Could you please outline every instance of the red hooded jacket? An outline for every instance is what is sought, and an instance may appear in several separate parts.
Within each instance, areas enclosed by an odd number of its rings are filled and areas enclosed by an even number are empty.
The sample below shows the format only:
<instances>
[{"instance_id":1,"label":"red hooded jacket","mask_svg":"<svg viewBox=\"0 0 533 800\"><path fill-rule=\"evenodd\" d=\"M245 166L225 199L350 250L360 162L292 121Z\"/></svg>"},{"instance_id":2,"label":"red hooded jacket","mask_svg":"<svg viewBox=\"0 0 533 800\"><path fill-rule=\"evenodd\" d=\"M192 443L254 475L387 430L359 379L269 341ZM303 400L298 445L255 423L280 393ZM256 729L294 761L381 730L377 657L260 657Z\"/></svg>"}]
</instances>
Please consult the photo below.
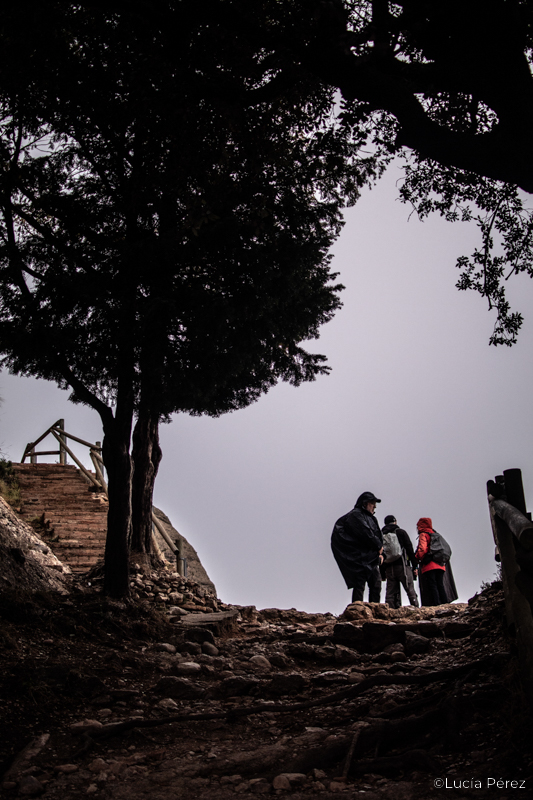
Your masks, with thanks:
<instances>
[{"instance_id":1,"label":"red hooded jacket","mask_svg":"<svg viewBox=\"0 0 533 800\"><path fill-rule=\"evenodd\" d=\"M430 536L433 531L431 518L420 518L416 525L419 533L419 537L417 549L415 553L415 558L421 562L426 554L430 551ZM433 569L440 569L445 571L445 566L432 561L421 565L421 570L422 574Z\"/></svg>"}]
</instances>

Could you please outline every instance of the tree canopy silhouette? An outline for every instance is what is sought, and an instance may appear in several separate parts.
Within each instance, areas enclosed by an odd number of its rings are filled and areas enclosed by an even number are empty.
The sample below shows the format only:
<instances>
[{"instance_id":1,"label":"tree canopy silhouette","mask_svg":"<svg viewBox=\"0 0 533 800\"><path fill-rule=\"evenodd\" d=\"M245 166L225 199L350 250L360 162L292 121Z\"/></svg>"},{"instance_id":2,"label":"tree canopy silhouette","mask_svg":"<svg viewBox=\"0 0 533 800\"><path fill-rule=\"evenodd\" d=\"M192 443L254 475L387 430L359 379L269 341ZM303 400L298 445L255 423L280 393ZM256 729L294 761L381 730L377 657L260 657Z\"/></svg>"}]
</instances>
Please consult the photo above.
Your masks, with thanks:
<instances>
[{"instance_id":1,"label":"tree canopy silhouette","mask_svg":"<svg viewBox=\"0 0 533 800\"><path fill-rule=\"evenodd\" d=\"M297 0L283 4L285 45L292 48L296 58L328 85L339 88L343 99L345 124L350 131L373 126L388 154L407 158L405 180L399 196L413 205L422 218L435 211L452 221L475 219L480 228L481 244L471 256L460 258L457 265L462 271L457 287L477 290L497 312L492 344L514 344L522 319L520 314L511 312L504 292L505 278L522 271L533 277L533 216L522 193L533 193L533 159L529 141L533 122L533 80L531 69L533 38L533 4L527 0L480 0L443 2L370 0Z\"/></svg>"},{"instance_id":2,"label":"tree canopy silhouette","mask_svg":"<svg viewBox=\"0 0 533 800\"><path fill-rule=\"evenodd\" d=\"M216 415L248 405L281 379L297 385L327 371L323 358L302 346L339 307L339 288L330 270L328 251L341 226L341 210L399 154L408 159L400 196L423 216L436 210L451 220L478 219L483 241L472 256L460 259L460 288L476 288L498 311L493 343L513 343L522 320L510 310L503 289L504 271L533 273L532 245L533 219L519 191L533 192L533 175L530 152L532 8L525 0L497 0L441 3L346 0L207 0L101 1L25 0L0 11L0 202L2 210L0 260L0 332L3 363L15 372L48 378L73 389L73 399L96 408L102 418L110 497L106 590L120 597L128 591L127 559L131 533L132 462L131 439L134 420L135 500L134 547L147 549L148 510L159 459L157 425L175 412Z\"/></svg>"},{"instance_id":3,"label":"tree canopy silhouette","mask_svg":"<svg viewBox=\"0 0 533 800\"><path fill-rule=\"evenodd\" d=\"M104 428L103 455L109 478L109 510L105 590L120 597L128 593L128 552L131 539L132 462L130 448L134 418L135 491L137 524L134 546L147 550L153 482L161 454L157 439L157 424L175 412L216 415L248 405L281 380L297 385L329 371L324 357L304 348L340 305L328 250L341 228L341 207L357 198L359 186L376 175L378 157L358 154L368 134L355 141L332 118L333 91L283 55L267 48L263 33L276 2L211 1L201 5L185 0L157 5L152 16L138 13L136 5L119 10L61 2L26 4L0 12L3 34L1 94L1 167L0 332L3 361L13 372L50 379L73 390L72 399L97 409ZM277 87L276 75L291 72L290 86ZM243 19L248 21L249 36L242 36ZM157 8L165 10L163 26Z\"/></svg>"},{"instance_id":4,"label":"tree canopy silhouette","mask_svg":"<svg viewBox=\"0 0 533 800\"><path fill-rule=\"evenodd\" d=\"M373 131L374 147L380 147L380 165L385 166L395 154L407 159L405 182L399 197L413 206L422 218L434 210L450 220L475 220L479 226L481 242L472 255L458 259L461 275L457 287L477 290L497 313L491 344L514 344L522 322L522 315L511 312L504 290L506 278L523 271L532 277L532 214L522 192L533 193L533 161L528 144L533 114L533 82L530 63L533 44L533 7L530 0L472 0L468 2L429 3L424 0L282 0L251 20L245 13L233 19L235 36L258 38L266 49L277 54L280 68L262 91L270 93L290 88L294 73L302 68L341 94L346 132L359 138L363 130ZM170 25L172 4L162 0L152 2L111 0L105 5L120 14L126 9L162 28Z\"/></svg>"}]
</instances>

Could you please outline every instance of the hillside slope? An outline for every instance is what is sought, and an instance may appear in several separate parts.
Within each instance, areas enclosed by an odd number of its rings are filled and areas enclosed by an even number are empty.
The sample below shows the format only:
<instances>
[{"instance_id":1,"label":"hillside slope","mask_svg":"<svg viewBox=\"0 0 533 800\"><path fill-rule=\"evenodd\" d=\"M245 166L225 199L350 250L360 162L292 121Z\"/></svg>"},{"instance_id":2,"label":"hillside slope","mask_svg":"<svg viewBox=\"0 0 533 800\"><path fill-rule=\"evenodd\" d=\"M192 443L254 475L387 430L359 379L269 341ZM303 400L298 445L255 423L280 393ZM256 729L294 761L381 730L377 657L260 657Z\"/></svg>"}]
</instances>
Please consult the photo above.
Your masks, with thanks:
<instances>
[{"instance_id":1,"label":"hillside slope","mask_svg":"<svg viewBox=\"0 0 533 800\"><path fill-rule=\"evenodd\" d=\"M134 598L128 603L108 602L88 579L73 578L69 593L0 591L0 692L2 797L35 796L71 800L86 796L111 800L225 800L279 794L292 798L362 797L366 800L413 800L435 796L450 787L453 797L512 798L523 782L526 798L533 787L530 715L523 702L515 671L513 645L505 631L501 587L497 582L465 604L391 612L384 604L353 604L341 618L289 610L230 607L214 597L207 601L204 587L167 572L134 577ZM189 600L180 606L171 605L180 593Z\"/></svg>"}]
</instances>

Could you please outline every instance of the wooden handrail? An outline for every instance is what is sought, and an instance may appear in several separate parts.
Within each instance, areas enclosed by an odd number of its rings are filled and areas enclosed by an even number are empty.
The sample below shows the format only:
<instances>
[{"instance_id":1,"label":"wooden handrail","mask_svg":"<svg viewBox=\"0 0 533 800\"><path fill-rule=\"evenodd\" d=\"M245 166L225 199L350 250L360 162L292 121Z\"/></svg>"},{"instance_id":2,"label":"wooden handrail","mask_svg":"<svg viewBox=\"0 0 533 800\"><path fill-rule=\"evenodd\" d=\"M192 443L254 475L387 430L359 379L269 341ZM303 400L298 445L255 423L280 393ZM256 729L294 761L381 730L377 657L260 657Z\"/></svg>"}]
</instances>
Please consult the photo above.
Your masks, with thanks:
<instances>
[{"instance_id":1,"label":"wooden handrail","mask_svg":"<svg viewBox=\"0 0 533 800\"><path fill-rule=\"evenodd\" d=\"M512 534L526 551L533 549L533 522L527 518L524 514L509 503L502 499L494 499L490 502L495 515L505 522Z\"/></svg>"},{"instance_id":2,"label":"wooden handrail","mask_svg":"<svg viewBox=\"0 0 533 800\"><path fill-rule=\"evenodd\" d=\"M28 443L26 447L22 458L21 463L24 463L26 458L35 447L38 444L51 432L52 428L56 428L60 426L63 421L62 420L58 420L46 430L38 439L33 442Z\"/></svg>"},{"instance_id":3,"label":"wooden handrail","mask_svg":"<svg viewBox=\"0 0 533 800\"><path fill-rule=\"evenodd\" d=\"M73 460L76 464L80 470L89 480L95 486L102 491L103 489L100 483L84 466L79 460L68 446L63 442L63 447ZM54 431L56 430L51 430L52 435L59 441L61 441L59 435Z\"/></svg>"},{"instance_id":4,"label":"wooden handrail","mask_svg":"<svg viewBox=\"0 0 533 800\"><path fill-rule=\"evenodd\" d=\"M26 446L21 462L23 464L28 456L35 460L40 455L59 455L61 463L67 463L63 460L65 452L69 455L81 471L93 485L108 497L108 490L103 471L104 463L102 456L102 448L99 443L90 443L64 430L64 419L59 419L52 425L37 439ZM95 469L95 476L86 468L67 445L66 439L70 439L89 448L91 459ZM155 528L170 548L173 553L178 554L179 549L165 531L163 526L152 510L152 520ZM60 450L56 451L47 451L35 452L35 446L51 434L59 443ZM178 569L180 569L180 561L184 562L184 558L178 557ZM183 570L183 562L181 566Z\"/></svg>"},{"instance_id":5,"label":"wooden handrail","mask_svg":"<svg viewBox=\"0 0 533 800\"><path fill-rule=\"evenodd\" d=\"M105 481L102 469L100 465L101 463L103 466L103 461L93 449L91 449L90 452L91 459L93 463L97 477L103 490L108 498L108 491L106 481Z\"/></svg>"},{"instance_id":6,"label":"wooden handrail","mask_svg":"<svg viewBox=\"0 0 533 800\"><path fill-rule=\"evenodd\" d=\"M62 435L75 441L92 449L101 450L101 448L96 444L91 443L86 441L71 434L61 429L61 435ZM53 425L50 430L55 429L57 430L57 426Z\"/></svg>"},{"instance_id":7,"label":"wooden handrail","mask_svg":"<svg viewBox=\"0 0 533 800\"><path fill-rule=\"evenodd\" d=\"M102 468L104 463L100 453L102 449L100 443L91 443L64 430L64 419L60 419L55 422L37 439L26 446L21 462L23 464L29 455L32 463L36 463L38 455L60 455L60 464L66 464L66 454L68 454L84 475L96 488L107 496L107 487ZM67 444L67 438L85 446L89 447L91 458L95 467L96 478L79 460ZM35 446L45 439L48 435L52 435L59 444L59 451L35 451Z\"/></svg>"},{"instance_id":8,"label":"wooden handrail","mask_svg":"<svg viewBox=\"0 0 533 800\"><path fill-rule=\"evenodd\" d=\"M50 434L58 433L60 440L60 451L42 451L38 453L33 452L33 456L40 455L46 455L61 454L61 450L66 448L64 440L68 438L78 443L88 447L96 452L103 464L100 454L101 446L97 443L91 443L76 436L64 430L64 420L60 419L54 423L37 439L33 442L28 443L20 463L24 463L26 459L40 442Z\"/></svg>"}]
</instances>

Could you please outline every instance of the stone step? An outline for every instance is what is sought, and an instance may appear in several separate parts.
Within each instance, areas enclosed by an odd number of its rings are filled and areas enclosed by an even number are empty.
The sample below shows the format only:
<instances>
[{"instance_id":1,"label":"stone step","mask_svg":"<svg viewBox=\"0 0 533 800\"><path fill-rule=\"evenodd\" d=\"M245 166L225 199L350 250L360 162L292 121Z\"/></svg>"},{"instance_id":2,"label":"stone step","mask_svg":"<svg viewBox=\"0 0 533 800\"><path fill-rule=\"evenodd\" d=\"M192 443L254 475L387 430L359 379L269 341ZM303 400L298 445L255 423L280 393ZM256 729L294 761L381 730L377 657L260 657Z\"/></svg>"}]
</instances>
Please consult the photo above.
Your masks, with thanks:
<instances>
[{"instance_id":1,"label":"stone step","mask_svg":"<svg viewBox=\"0 0 533 800\"><path fill-rule=\"evenodd\" d=\"M106 533L105 529L97 530L93 528L63 527L65 528L57 528L52 531L50 536L45 536L44 539L49 542L60 542L64 539L85 539L97 541L103 543L106 537Z\"/></svg>"},{"instance_id":2,"label":"stone step","mask_svg":"<svg viewBox=\"0 0 533 800\"><path fill-rule=\"evenodd\" d=\"M100 506L98 506L93 509L74 509L71 514L69 508L59 511L53 511L45 508L45 513L47 517L54 518L59 520L64 519L69 519L83 521L83 519L104 519L107 514L107 508Z\"/></svg>"},{"instance_id":3,"label":"stone step","mask_svg":"<svg viewBox=\"0 0 533 800\"><path fill-rule=\"evenodd\" d=\"M64 559L68 558L70 563L69 555L75 552L76 556L84 556L88 558L94 558L95 553L99 552L99 547L91 547L72 541L67 545L55 549L54 554L62 553Z\"/></svg>"},{"instance_id":4,"label":"stone step","mask_svg":"<svg viewBox=\"0 0 533 800\"><path fill-rule=\"evenodd\" d=\"M97 501L85 504L78 503L71 505L70 503L62 501L59 508L68 508L68 513L79 515L90 513L103 513L107 508L107 503ZM34 513L36 509L42 508L44 512L53 513L60 513L58 509L58 504L53 503L49 500L46 504L39 501L23 503L21 508L25 509Z\"/></svg>"},{"instance_id":5,"label":"stone step","mask_svg":"<svg viewBox=\"0 0 533 800\"><path fill-rule=\"evenodd\" d=\"M80 574L87 572L95 566L95 562L94 558L90 557L83 556L77 557L73 555L69 555L69 559L68 563L73 573Z\"/></svg>"},{"instance_id":6,"label":"stone step","mask_svg":"<svg viewBox=\"0 0 533 800\"><path fill-rule=\"evenodd\" d=\"M56 541L52 541L45 533L44 540L54 553L75 572L82 572L91 568L103 557L106 537L108 503L103 493L90 491L91 484L74 465L45 464L14 464L22 496L20 516L28 522L43 517L49 532Z\"/></svg>"}]
</instances>

